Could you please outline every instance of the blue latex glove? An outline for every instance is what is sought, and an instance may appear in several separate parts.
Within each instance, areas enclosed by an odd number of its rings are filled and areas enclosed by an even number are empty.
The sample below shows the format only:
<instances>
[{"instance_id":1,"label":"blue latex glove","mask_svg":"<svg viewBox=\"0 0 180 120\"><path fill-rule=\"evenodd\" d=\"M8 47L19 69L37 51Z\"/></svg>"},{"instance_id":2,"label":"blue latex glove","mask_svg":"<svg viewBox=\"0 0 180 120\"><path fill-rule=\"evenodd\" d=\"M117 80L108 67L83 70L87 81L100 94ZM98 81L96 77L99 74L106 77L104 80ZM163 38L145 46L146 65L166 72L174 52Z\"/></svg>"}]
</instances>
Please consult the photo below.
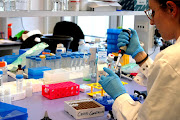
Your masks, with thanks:
<instances>
[{"instance_id":1,"label":"blue latex glove","mask_svg":"<svg viewBox=\"0 0 180 120\"><path fill-rule=\"evenodd\" d=\"M144 50L141 46L139 40L139 38L137 34L136 30L134 30L130 28L129 28L131 31L132 35L130 41L127 40L129 40L129 36L128 38L129 34L126 32L121 32L118 37L118 45L117 43L118 48L119 48L126 45L127 44L128 44L126 52L126 54L131 55L133 59L139 52L145 51Z\"/></svg>"},{"instance_id":2,"label":"blue latex glove","mask_svg":"<svg viewBox=\"0 0 180 120\"><path fill-rule=\"evenodd\" d=\"M108 73L109 75L105 77L105 76L102 75L100 80L99 81L99 82L102 86L103 88L106 92L108 94L115 100L117 97L125 93L126 93L126 91L122 83L121 82L120 78L110 69L105 67L104 68L103 67L104 71Z\"/></svg>"}]
</instances>

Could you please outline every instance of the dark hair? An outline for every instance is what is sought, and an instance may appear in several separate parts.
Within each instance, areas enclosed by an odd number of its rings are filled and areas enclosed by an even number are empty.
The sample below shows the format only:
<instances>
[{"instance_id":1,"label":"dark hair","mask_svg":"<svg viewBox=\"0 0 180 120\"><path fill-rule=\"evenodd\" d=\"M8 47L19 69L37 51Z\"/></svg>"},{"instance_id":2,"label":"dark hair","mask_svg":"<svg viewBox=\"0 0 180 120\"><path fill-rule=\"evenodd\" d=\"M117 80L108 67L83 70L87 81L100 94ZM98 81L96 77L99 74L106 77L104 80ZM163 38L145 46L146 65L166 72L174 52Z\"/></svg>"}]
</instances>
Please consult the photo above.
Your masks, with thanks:
<instances>
[{"instance_id":1,"label":"dark hair","mask_svg":"<svg viewBox=\"0 0 180 120\"><path fill-rule=\"evenodd\" d=\"M167 7L166 3L167 1L171 1L175 3L179 8L180 6L180 0L156 0L158 3L162 5L162 7L166 8Z\"/></svg>"}]
</instances>

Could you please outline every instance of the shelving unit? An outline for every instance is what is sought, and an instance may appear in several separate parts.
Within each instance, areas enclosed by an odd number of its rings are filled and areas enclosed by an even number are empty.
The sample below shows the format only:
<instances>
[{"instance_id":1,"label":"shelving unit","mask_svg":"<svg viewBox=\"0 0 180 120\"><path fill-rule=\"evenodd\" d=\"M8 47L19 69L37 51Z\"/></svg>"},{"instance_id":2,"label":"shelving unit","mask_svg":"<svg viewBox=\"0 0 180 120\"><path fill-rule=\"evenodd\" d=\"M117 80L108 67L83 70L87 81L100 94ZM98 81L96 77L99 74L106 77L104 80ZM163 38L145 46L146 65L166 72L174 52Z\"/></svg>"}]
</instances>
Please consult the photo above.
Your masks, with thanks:
<instances>
[{"instance_id":1,"label":"shelving unit","mask_svg":"<svg viewBox=\"0 0 180 120\"><path fill-rule=\"evenodd\" d=\"M128 15L145 15L144 11L119 11L111 12L107 12L101 11L103 12L87 11L59 11L55 12L51 11L2 11L4 12L0 12L0 17L48 17L52 16L50 17L61 16L111 16Z\"/></svg>"}]
</instances>

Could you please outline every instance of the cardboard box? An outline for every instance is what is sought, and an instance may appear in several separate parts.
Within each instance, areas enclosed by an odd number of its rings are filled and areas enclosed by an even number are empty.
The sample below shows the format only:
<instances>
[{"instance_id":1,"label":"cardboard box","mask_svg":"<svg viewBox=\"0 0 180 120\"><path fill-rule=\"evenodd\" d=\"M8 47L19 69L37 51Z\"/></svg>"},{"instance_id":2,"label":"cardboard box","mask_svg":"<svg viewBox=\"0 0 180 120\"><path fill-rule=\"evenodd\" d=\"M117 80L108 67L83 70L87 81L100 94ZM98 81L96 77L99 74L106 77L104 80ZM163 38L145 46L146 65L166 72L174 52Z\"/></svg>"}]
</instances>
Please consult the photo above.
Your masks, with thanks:
<instances>
[{"instance_id":1,"label":"cardboard box","mask_svg":"<svg viewBox=\"0 0 180 120\"><path fill-rule=\"evenodd\" d=\"M105 109L104 106L103 106L97 102L92 99L83 99L81 100L65 101L64 104L64 110L74 117L75 119L79 119L88 118L95 117L104 116ZM89 108L83 108L83 106L85 107L89 106ZM80 109L81 108L83 109Z\"/></svg>"},{"instance_id":2,"label":"cardboard box","mask_svg":"<svg viewBox=\"0 0 180 120\"><path fill-rule=\"evenodd\" d=\"M139 11L143 11L147 9L148 9L149 4L148 6L148 0L120 0L119 2L122 6L122 10L126 10Z\"/></svg>"}]
</instances>

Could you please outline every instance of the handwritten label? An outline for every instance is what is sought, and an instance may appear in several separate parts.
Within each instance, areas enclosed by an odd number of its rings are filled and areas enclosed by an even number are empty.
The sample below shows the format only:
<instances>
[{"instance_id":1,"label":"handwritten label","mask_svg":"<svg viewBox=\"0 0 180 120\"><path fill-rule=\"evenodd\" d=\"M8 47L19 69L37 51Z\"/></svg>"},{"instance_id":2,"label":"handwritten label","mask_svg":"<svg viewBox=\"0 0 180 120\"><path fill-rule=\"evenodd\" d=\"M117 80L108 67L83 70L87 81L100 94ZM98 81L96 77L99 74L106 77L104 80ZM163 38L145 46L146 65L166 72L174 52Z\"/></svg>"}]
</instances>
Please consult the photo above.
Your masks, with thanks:
<instances>
[{"instance_id":1,"label":"handwritten label","mask_svg":"<svg viewBox=\"0 0 180 120\"><path fill-rule=\"evenodd\" d=\"M86 112L80 111L77 115L78 117L87 116L93 116L104 113L104 111L102 110L98 111L90 111Z\"/></svg>"},{"instance_id":2,"label":"handwritten label","mask_svg":"<svg viewBox=\"0 0 180 120\"><path fill-rule=\"evenodd\" d=\"M137 5L146 5L147 1L145 0L137 0Z\"/></svg>"}]
</instances>

